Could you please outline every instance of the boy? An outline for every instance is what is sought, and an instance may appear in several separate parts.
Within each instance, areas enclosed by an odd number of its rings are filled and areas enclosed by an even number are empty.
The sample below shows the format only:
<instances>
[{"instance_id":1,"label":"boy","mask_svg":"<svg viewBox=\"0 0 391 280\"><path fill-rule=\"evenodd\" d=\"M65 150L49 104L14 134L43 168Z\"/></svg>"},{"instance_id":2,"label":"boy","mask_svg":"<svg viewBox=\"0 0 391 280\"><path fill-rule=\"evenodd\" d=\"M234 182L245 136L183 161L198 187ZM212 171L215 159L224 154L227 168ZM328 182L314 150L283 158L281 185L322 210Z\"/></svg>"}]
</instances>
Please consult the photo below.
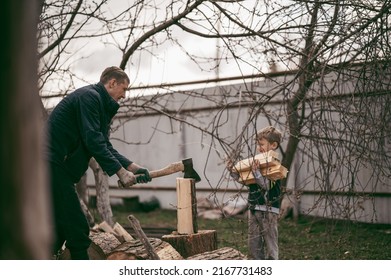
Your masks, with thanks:
<instances>
[{"instance_id":1,"label":"boy","mask_svg":"<svg viewBox=\"0 0 391 280\"><path fill-rule=\"evenodd\" d=\"M248 229L248 237L249 257L253 259L278 259L278 220L280 204L281 186L280 180L272 181L262 176L259 166L259 160L254 160L252 170L256 183L248 185L249 191L248 200L249 206ZM281 132L273 127L269 126L257 132L256 139L258 152L263 153L267 152L271 150L276 150L280 144L282 136ZM232 162L228 162L227 167L232 177L238 182L239 174L233 167Z\"/></svg>"}]
</instances>

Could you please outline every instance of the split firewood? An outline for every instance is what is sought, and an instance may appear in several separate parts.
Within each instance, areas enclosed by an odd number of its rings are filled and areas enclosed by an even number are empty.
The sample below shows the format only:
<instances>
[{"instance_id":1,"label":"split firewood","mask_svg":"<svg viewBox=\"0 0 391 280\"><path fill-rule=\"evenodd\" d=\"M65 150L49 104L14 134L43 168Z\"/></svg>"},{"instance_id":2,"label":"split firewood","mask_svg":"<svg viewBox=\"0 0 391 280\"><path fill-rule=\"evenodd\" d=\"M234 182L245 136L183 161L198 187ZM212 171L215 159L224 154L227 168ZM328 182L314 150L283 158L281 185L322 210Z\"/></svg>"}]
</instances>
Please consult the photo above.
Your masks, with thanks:
<instances>
[{"instance_id":1,"label":"split firewood","mask_svg":"<svg viewBox=\"0 0 391 280\"><path fill-rule=\"evenodd\" d=\"M264 168L260 170L262 175L263 176L273 181L275 181L281 179L286 178L288 171L285 167L280 164L278 165L274 165L267 168ZM252 170L247 170L239 173L240 176L239 181L240 182L247 185L250 184L254 184L256 181L254 176Z\"/></svg>"},{"instance_id":2,"label":"split firewood","mask_svg":"<svg viewBox=\"0 0 391 280\"><path fill-rule=\"evenodd\" d=\"M246 159L244 159L238 162L234 165L234 170L238 171L239 172L244 171L251 170L254 160L258 160L261 168L269 166L281 164L279 157L279 154L276 152L271 150L271 151L266 152L264 153L260 153Z\"/></svg>"},{"instance_id":3,"label":"split firewood","mask_svg":"<svg viewBox=\"0 0 391 280\"><path fill-rule=\"evenodd\" d=\"M197 218L197 206L196 195L195 180L187 178L177 178L176 181L177 203L177 230L179 234L190 234L197 233L198 229Z\"/></svg>"},{"instance_id":4,"label":"split firewood","mask_svg":"<svg viewBox=\"0 0 391 280\"><path fill-rule=\"evenodd\" d=\"M134 239L133 238L117 221L114 225L114 227L112 227L105 221L103 221L103 222L99 224L99 229L105 232L110 233L117 237L118 240L122 243L126 241L130 241Z\"/></svg>"},{"instance_id":5,"label":"split firewood","mask_svg":"<svg viewBox=\"0 0 391 280\"><path fill-rule=\"evenodd\" d=\"M100 223L98 227L98 228L104 232L111 233L111 234L115 234L114 229L105 221L104 221Z\"/></svg>"},{"instance_id":6,"label":"split firewood","mask_svg":"<svg viewBox=\"0 0 391 280\"><path fill-rule=\"evenodd\" d=\"M116 234L122 237L126 241L131 241L135 239L120 225L117 221L114 225L113 229Z\"/></svg>"},{"instance_id":7,"label":"split firewood","mask_svg":"<svg viewBox=\"0 0 391 280\"><path fill-rule=\"evenodd\" d=\"M252 167L254 160L258 160L260 165L260 170L263 176L269 179L274 181L280 179L286 178L288 171L281 163L278 152L273 151L269 151L267 152L258 154L254 156L240 161L234 165L234 170L239 173L240 177L239 182L246 184L252 184L256 182L252 173Z\"/></svg>"}]
</instances>

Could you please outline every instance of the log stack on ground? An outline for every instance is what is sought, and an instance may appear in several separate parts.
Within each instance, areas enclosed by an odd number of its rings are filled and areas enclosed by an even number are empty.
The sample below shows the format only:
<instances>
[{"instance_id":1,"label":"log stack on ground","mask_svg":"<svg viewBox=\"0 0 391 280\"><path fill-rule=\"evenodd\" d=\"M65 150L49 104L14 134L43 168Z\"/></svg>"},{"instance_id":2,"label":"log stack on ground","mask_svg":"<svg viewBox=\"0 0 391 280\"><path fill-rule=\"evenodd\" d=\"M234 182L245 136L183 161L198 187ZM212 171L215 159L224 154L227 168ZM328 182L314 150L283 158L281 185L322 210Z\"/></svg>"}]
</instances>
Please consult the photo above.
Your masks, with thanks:
<instances>
[{"instance_id":1,"label":"log stack on ground","mask_svg":"<svg viewBox=\"0 0 391 280\"><path fill-rule=\"evenodd\" d=\"M245 259L245 257L235 250L228 248L221 250L217 250L217 234L215 230L198 230L197 221L197 204L195 190L195 180L187 178L177 178L177 196L178 200L177 219L177 231L170 235L163 236L162 239L152 238L148 238L142 229L140 223L133 215L129 215L128 219L137 237L135 240L120 224L116 223L113 229L109 224L103 222L97 228L91 231L91 238L92 242L88 252L91 260L96 260L100 259L115 260L181 260L193 256L199 255L199 259ZM61 259L70 259L69 251L65 250Z\"/></svg>"},{"instance_id":2,"label":"log stack on ground","mask_svg":"<svg viewBox=\"0 0 391 280\"><path fill-rule=\"evenodd\" d=\"M96 229L91 231L90 236L92 243L88 249L88 253L91 260L146 260L151 258L149 257L150 253L146 248L142 240L134 239L125 242L123 238L118 238L113 230L110 230L110 226L105 228L110 232L97 231ZM156 238L148 238L149 243L158 257L158 259L165 260L179 260L184 258L168 243ZM60 260L72 260L69 251L66 247L57 258Z\"/></svg>"},{"instance_id":3,"label":"log stack on ground","mask_svg":"<svg viewBox=\"0 0 391 280\"><path fill-rule=\"evenodd\" d=\"M173 234L163 236L162 239L156 238L148 238L148 242L153 250L157 255L159 260L182 260L186 259L193 260L243 260L248 258L235 249L226 247L217 249L217 234L215 230L202 230L194 234L178 235L175 231ZM91 230L90 238L92 242L88 250L88 253L91 260L146 260L151 259L150 254L142 241L138 239L134 239L130 241L120 241L116 235L107 228L111 232L104 232L97 229ZM59 260L71 260L69 249L65 249L58 257Z\"/></svg>"}]
</instances>

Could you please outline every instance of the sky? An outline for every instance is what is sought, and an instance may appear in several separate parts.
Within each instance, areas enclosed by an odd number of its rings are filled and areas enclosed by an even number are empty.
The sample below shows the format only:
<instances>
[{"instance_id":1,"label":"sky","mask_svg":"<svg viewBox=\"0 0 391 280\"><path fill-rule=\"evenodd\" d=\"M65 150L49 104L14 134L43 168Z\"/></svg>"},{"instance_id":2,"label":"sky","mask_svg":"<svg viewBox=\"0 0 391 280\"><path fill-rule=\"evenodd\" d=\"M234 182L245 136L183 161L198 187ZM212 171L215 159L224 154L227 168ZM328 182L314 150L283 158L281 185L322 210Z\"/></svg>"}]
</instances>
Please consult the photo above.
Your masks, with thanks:
<instances>
[{"instance_id":1,"label":"sky","mask_svg":"<svg viewBox=\"0 0 391 280\"><path fill-rule=\"evenodd\" d=\"M148 55L144 55L138 59L140 67L138 68L128 64L125 70L128 74L131 80L131 85L137 86L146 85L152 85L166 83L186 82L216 78L216 71L212 69L209 71L201 71L198 66L185 55L177 46L162 46L154 52L154 56ZM88 57L79 61L74 64L75 71L92 81L96 80L104 68L111 65L118 65L121 59L121 55L120 51L112 46L108 46L98 43L88 47ZM208 42L191 38L182 37L182 41L187 51L202 56L214 56L216 53L216 41L214 40ZM222 63L219 69L219 76L222 77L240 75L240 72L232 65ZM83 84L82 80L78 86ZM211 69L215 65L210 65Z\"/></svg>"},{"instance_id":2,"label":"sky","mask_svg":"<svg viewBox=\"0 0 391 280\"><path fill-rule=\"evenodd\" d=\"M224 59L220 60L218 75L213 64L205 67L201 70L182 50L200 57L216 57L218 53L218 46L223 50L229 53L216 39L204 39L190 35L177 27L170 29L172 36L179 38L182 49L168 41L157 48L149 50L151 53L137 51L130 61L134 64L128 63L125 70L131 79L130 87L165 84L196 81L253 74L255 70L246 64L241 64L239 69L237 64ZM97 82L101 73L106 67L114 65L119 66L123 54L114 46L114 42L124 42L124 35L117 33L106 37L106 44L99 38L90 38L86 40L79 40L69 45L67 61L71 65L72 71L76 73L80 80L74 80L74 88ZM69 88L65 81L56 81L47 84L43 91L43 95L50 95L47 93L60 93L67 92ZM111 1L110 2L108 13L114 15L125 8L127 2L129 6L134 2L131 0ZM140 94L152 94L156 91L130 91L128 98ZM50 101L46 100L45 106L52 107L62 98L51 98ZM246 0L246 5L256 5L257 0ZM164 5L165 0L156 0L152 3ZM267 64L257 61L256 65L265 65ZM160 11L165 12L165 6L161 7ZM87 28L94 29L93 24ZM190 88L198 87L191 84ZM229 5L238 5L230 3Z\"/></svg>"},{"instance_id":3,"label":"sky","mask_svg":"<svg viewBox=\"0 0 391 280\"><path fill-rule=\"evenodd\" d=\"M148 54L133 58L133 62L138 63L139 66L128 64L125 70L128 74L131 80L131 86L150 85L166 83L187 82L200 80L213 79L217 77L216 71L212 69L214 65L207 66L211 71L203 71L191 60L190 60L180 48L169 43L165 43L152 51L154 56ZM97 81L103 69L109 66L114 65L118 66L121 60L121 52L110 43L110 37L108 37L109 43L105 44L95 39L90 39L71 46L70 53L72 53L72 69L84 79L76 82L75 87L83 86L87 83L93 83ZM179 35L182 46L189 52L198 56L215 57L217 52L217 40L211 39L203 39L199 37L191 36L175 27L172 31L173 36ZM219 77L225 77L236 76L242 73L247 74L251 74L249 69L238 69L236 64L222 61L219 68ZM114 14L123 9L125 2L130 3L134 1L126 0L126 1L111 1L109 7L110 13ZM122 41L120 37L114 38L119 35L113 35L113 41ZM160 0L161 4L167 0Z\"/></svg>"}]
</instances>

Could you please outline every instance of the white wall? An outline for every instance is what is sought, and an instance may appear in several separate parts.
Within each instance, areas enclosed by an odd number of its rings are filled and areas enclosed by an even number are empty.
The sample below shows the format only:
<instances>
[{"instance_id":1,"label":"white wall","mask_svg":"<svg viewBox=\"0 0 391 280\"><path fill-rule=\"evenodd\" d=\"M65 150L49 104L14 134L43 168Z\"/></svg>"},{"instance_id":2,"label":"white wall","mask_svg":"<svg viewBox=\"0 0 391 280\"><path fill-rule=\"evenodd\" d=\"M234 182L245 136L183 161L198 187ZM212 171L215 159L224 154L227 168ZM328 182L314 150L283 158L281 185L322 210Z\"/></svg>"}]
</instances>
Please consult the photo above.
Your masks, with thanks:
<instances>
[{"instance_id":1,"label":"white wall","mask_svg":"<svg viewBox=\"0 0 391 280\"><path fill-rule=\"evenodd\" d=\"M257 130L269 124L264 116L265 112L275 120L273 124L283 132L285 141L289 133L285 130L285 113L278 102L283 100L283 92L279 93L268 106L261 107L256 119L248 125L249 116L253 116L252 110L257 109L252 106L255 98L259 101L275 93L275 86L290 78L282 76L275 79L278 83L270 81L261 80L251 83L209 88L195 91L191 95L179 92L158 96L147 96L129 102L132 106L122 108L113 126L116 127L120 123L125 124L112 133L112 143L118 151L137 163L152 170L162 168L171 163L187 158L192 158L195 169L203 180L196 184L198 197L207 197L220 205L245 205L247 196L246 188L234 183L227 174L223 160L227 146L218 142L207 133L212 130L233 147L237 144L236 137L246 126L246 138L251 138ZM331 208L327 206L330 201L323 193L319 200L319 191L326 191L316 177L319 165L318 159L307 153L298 152L289 174L288 187L304 192L301 198L301 212L310 215L332 216L336 218L348 217L359 221L383 223L391 223L390 205L391 199L391 183L389 178L384 178L383 183L375 186L372 167L360 167L360 172L356 179L360 181L361 186L367 186L367 189L355 189L355 191L370 193L375 189L387 196L370 199L369 195L362 197L347 197L339 194L332 198L333 203ZM145 185L141 184L128 191L132 195L138 195L141 201L148 200L154 195L158 198L163 208L173 208L176 204L175 186L177 177L181 177L184 173L178 173L156 179ZM350 181L348 167L332 171L329 178L333 180L338 191L346 191ZM246 158L256 151L254 142L250 141L247 147L243 144L241 157ZM165 110L176 118L185 120L188 124L179 122L155 111ZM309 149L316 155L318 151L305 142L300 143L301 150ZM347 214L342 210L344 203L352 206L356 211ZM89 170L88 185L94 185L93 176ZM110 180L112 186L116 186L117 178L114 174ZM349 83L345 83L346 91L355 88ZM139 106L143 101L145 105L141 111ZM229 109L223 106L228 104L232 105ZM159 100L154 105L150 100ZM203 132L192 126L201 127ZM201 93L210 98L201 97ZM154 107L154 111L146 107ZM338 157L338 151L333 156ZM287 143L283 142L283 149Z\"/></svg>"}]
</instances>

